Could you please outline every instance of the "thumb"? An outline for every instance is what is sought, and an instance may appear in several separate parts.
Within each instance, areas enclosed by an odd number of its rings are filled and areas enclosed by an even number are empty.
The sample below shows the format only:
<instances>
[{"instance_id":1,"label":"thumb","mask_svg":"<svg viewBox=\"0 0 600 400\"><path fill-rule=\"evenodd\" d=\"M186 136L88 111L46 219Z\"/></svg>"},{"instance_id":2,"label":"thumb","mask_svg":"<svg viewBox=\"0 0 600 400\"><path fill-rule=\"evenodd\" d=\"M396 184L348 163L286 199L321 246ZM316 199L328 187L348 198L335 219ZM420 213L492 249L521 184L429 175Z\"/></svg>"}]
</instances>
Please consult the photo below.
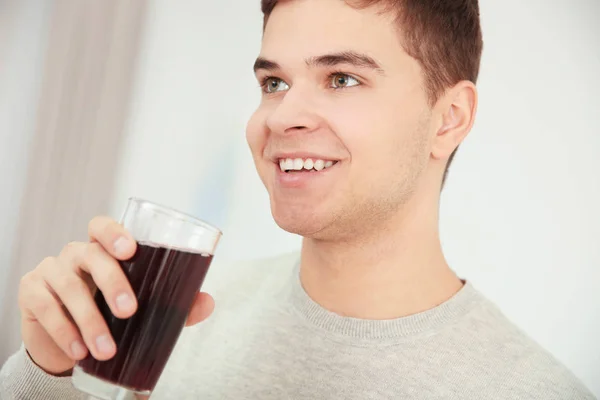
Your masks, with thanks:
<instances>
[{"instance_id":1,"label":"thumb","mask_svg":"<svg viewBox=\"0 0 600 400\"><path fill-rule=\"evenodd\" d=\"M212 313L214 309L215 305L214 300L211 295L199 291L196 295L186 321L186 326L192 326L207 319Z\"/></svg>"}]
</instances>

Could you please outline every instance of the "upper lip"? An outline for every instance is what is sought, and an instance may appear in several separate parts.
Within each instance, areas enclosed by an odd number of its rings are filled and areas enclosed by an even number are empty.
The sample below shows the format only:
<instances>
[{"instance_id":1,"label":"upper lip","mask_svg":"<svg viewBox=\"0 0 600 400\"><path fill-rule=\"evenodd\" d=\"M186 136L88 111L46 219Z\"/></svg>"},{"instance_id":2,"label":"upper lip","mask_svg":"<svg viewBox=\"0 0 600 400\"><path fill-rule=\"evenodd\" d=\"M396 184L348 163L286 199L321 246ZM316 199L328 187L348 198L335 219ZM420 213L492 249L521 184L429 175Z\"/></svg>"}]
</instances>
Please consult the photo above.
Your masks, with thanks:
<instances>
[{"instance_id":1,"label":"upper lip","mask_svg":"<svg viewBox=\"0 0 600 400\"><path fill-rule=\"evenodd\" d=\"M304 160L309 159L315 160L332 161L339 161L339 159L334 157L324 155L310 152L296 151L298 152L279 152L274 154L270 157L273 162L279 162L279 160L292 159L297 159L299 158Z\"/></svg>"}]
</instances>

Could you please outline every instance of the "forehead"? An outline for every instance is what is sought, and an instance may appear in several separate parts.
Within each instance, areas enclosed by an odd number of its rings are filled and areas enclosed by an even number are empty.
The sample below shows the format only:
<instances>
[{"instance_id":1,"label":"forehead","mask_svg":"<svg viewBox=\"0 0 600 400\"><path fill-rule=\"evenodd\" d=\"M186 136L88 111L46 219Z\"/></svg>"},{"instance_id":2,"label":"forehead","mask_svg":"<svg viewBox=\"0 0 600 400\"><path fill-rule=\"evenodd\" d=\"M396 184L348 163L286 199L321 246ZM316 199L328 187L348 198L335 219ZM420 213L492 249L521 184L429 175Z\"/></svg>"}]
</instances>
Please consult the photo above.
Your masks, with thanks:
<instances>
[{"instance_id":1,"label":"forehead","mask_svg":"<svg viewBox=\"0 0 600 400\"><path fill-rule=\"evenodd\" d=\"M279 3L270 16L263 36L261 56L283 63L296 61L324 54L351 50L369 55L384 65L398 63L404 61L409 57L402 48L395 22L392 15L388 13L381 13L378 8L354 9L341 0L287 0Z\"/></svg>"}]
</instances>

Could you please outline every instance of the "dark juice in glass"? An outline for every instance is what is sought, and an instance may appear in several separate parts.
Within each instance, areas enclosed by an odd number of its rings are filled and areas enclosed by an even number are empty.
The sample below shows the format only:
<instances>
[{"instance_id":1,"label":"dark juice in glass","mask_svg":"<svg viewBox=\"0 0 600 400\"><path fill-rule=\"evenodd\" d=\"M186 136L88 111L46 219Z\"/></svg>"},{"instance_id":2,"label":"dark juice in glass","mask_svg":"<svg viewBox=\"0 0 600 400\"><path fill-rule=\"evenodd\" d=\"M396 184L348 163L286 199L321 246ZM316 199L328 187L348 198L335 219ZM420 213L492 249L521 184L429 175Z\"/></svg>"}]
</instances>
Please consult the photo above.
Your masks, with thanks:
<instances>
[{"instance_id":1,"label":"dark juice in glass","mask_svg":"<svg viewBox=\"0 0 600 400\"><path fill-rule=\"evenodd\" d=\"M89 356L78 364L87 373L120 386L141 392L153 390L163 370L181 332L193 301L203 282L213 257L209 254L164 247L150 243L139 242L134 258L120 263L137 297L138 308L135 314L128 319L119 319L113 316L101 292L97 292L95 296L96 304L104 317L117 346L116 356L108 361L99 361Z\"/></svg>"}]
</instances>

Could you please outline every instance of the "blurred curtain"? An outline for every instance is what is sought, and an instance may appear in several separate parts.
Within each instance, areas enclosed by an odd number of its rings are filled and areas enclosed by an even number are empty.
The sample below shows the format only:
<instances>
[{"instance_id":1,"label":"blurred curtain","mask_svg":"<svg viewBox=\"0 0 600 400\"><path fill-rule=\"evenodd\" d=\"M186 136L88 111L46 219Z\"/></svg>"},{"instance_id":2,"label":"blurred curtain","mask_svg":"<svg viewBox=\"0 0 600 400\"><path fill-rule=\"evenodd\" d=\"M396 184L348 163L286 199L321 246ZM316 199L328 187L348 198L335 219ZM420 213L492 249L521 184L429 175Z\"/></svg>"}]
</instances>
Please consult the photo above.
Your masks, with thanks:
<instances>
[{"instance_id":1,"label":"blurred curtain","mask_svg":"<svg viewBox=\"0 0 600 400\"><path fill-rule=\"evenodd\" d=\"M18 222L18 213L25 186L25 181L29 149L35 125L34 116L41 85L41 73L44 57L49 18L49 3L34 3L34 1L0 1L0 194L0 313L4 309L6 288L14 251L15 233Z\"/></svg>"},{"instance_id":2,"label":"blurred curtain","mask_svg":"<svg viewBox=\"0 0 600 400\"><path fill-rule=\"evenodd\" d=\"M33 104L35 127L28 151L28 163L23 195L20 200L17 227L9 265L0 266L7 269L4 296L0 311L2 318L2 339L0 343L0 364L20 346L19 315L17 303L17 291L20 277L33 268L47 255L56 255L67 242L77 240L87 240L87 223L91 216L108 212L116 165L119 145L126 121L135 65L144 20L145 0L102 0L86 1L56 0L51 3L46 55L41 69L42 79L38 104Z\"/></svg>"}]
</instances>

